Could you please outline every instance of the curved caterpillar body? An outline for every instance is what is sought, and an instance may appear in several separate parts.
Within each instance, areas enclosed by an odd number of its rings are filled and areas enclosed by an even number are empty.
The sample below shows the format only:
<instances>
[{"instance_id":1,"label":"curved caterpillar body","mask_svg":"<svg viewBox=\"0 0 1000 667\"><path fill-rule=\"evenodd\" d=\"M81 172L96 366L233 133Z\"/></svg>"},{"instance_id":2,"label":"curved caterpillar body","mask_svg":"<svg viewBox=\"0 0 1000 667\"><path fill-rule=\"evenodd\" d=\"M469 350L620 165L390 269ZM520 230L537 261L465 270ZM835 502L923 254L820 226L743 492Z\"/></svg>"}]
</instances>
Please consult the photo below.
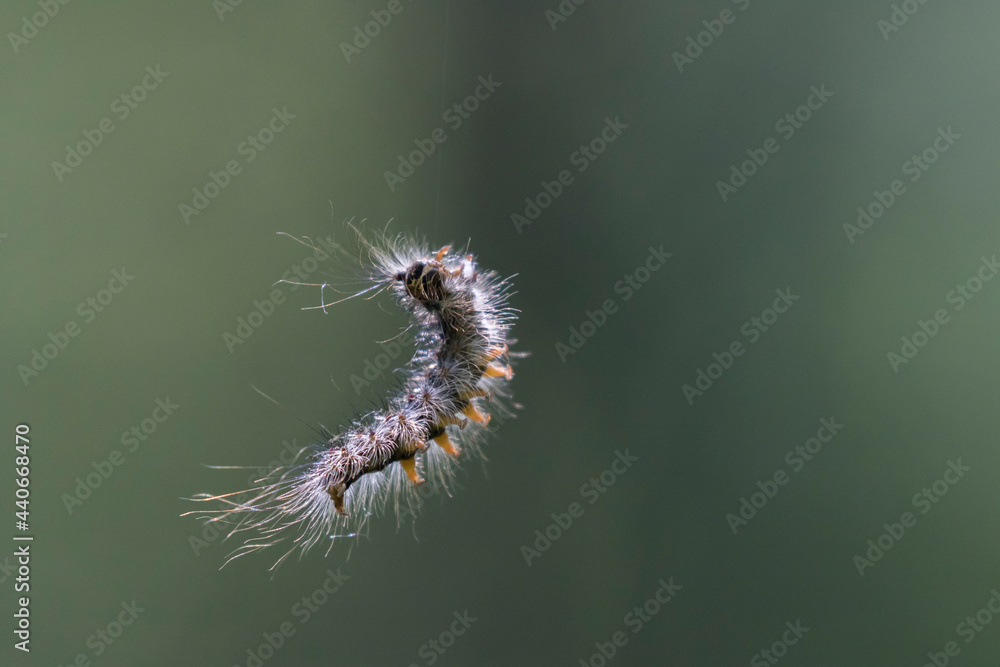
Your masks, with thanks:
<instances>
[{"instance_id":1,"label":"curved caterpillar body","mask_svg":"<svg viewBox=\"0 0 1000 667\"><path fill-rule=\"evenodd\" d=\"M223 510L194 513L212 515L208 520L234 525L228 535L249 531L253 534L225 561L291 539L290 547L273 567L298 549L301 555L321 541L346 533L361 531L371 514L380 514L388 504L398 512L404 505L412 511L420 502L414 487L429 476L431 484L447 492L461 459L476 455L492 410L510 415L503 386L512 376L509 331L516 314L507 306L510 284L492 271L480 270L473 255L458 255L448 245L435 252L402 236L377 246L364 242L368 248L366 268L371 285L354 296L376 289L393 291L400 305L410 313L415 333L416 351L406 367L406 377L398 391L384 402L384 406L356 419L313 450L308 461L273 470L249 490L226 495L199 495L196 500L224 502Z\"/></svg>"}]
</instances>

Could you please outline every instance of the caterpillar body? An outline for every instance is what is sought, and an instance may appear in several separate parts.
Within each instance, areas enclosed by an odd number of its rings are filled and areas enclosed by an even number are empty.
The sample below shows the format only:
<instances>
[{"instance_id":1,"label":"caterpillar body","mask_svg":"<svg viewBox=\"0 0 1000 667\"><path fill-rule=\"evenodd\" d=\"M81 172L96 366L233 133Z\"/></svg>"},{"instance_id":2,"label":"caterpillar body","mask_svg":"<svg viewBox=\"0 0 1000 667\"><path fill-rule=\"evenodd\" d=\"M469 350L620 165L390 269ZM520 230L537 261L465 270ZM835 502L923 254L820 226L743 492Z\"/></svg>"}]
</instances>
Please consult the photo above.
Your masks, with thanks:
<instances>
[{"instance_id":1,"label":"caterpillar body","mask_svg":"<svg viewBox=\"0 0 1000 667\"><path fill-rule=\"evenodd\" d=\"M288 548L274 564L272 570L296 550L302 555L321 541L329 540L328 554L337 536L359 534L371 516L384 513L386 509L417 511L420 501L415 486L426 481L448 494L461 461L480 455L480 444L492 414L511 415L512 404L505 388L512 375L511 361L520 355L511 352L509 333L517 312L508 306L511 284L493 271L480 269L473 255L453 252L450 245L435 251L403 235L372 244L357 233L363 245L362 264L369 286L352 296L388 290L410 315L416 350L404 369L405 378L395 393L386 398L381 408L355 418L336 433L324 431L325 442L311 447L307 460L276 468L249 489L224 495L199 494L193 500L222 502L222 509L190 512L230 526L229 537L246 532L250 535L225 561L283 542Z\"/></svg>"}]
</instances>

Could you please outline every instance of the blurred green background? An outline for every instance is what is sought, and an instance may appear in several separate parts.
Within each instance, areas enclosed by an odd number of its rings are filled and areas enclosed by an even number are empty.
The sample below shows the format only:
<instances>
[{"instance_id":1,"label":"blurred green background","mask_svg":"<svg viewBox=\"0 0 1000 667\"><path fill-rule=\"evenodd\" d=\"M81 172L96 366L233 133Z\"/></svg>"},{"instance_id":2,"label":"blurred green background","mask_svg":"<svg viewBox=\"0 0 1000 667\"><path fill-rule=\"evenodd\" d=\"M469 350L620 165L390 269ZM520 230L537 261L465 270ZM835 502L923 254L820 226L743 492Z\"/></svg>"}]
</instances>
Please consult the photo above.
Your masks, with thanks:
<instances>
[{"instance_id":1,"label":"blurred green background","mask_svg":"<svg viewBox=\"0 0 1000 667\"><path fill-rule=\"evenodd\" d=\"M0 274L3 321L3 431L10 444L18 421L32 427L32 653L12 649L13 575L3 568L3 664L186 665L252 665L266 634L295 629L265 665L764 665L924 665L953 642L949 665L993 665L1000 650L1000 622L986 624L991 590L1000 587L1000 454L997 449L1000 281L975 282L1000 250L997 217L1000 4L983 0L958 3L628 2L305 2L37 3L19 0L0 7L5 44L0 50ZM184 496L244 488L248 472L210 470L202 464L262 466L313 435L299 420L335 427L392 385L388 375L358 393L351 382L404 322L389 301L342 303L323 315L316 288L281 286L284 302L240 345L223 340L310 250L276 233L344 240L351 221L468 246L485 266L515 277L518 348L532 352L518 367L512 389L524 410L497 428L485 466L469 464L454 498L432 499L413 529L384 517L353 547L286 563L272 580L270 552L220 567L231 545L202 539ZM448 138L412 175L390 189L385 174L440 126ZM523 552L575 501L584 511L529 567ZM66 497L116 449L124 460L85 501L67 508ZM614 288L661 246L671 257L627 300ZM785 456L815 435L823 418L844 425L800 470ZM513 220L565 169L573 181L527 226ZM349 578L305 621L293 609L338 569ZM500 84L457 127L441 114L475 92L481 76ZM870 568L856 563L906 511L916 520ZM180 406L132 451L121 436L152 416L160 399ZM239 170L197 216L181 211L233 159ZM615 310L572 355L558 350L608 298ZM889 361L940 310L948 318L905 365ZM628 614L654 596L664 580L682 588L642 624ZM625 449L639 460L601 494L591 485ZM113 128L69 171L53 165L102 126ZM132 600L144 611L108 645L98 636ZM261 151L244 145L278 110L285 125ZM848 234L859 208L893 201L864 234ZM309 283L350 274L349 259L319 261ZM774 495L742 526L734 517L762 486ZM51 336L65 344L36 375L25 371ZM767 312L780 288L799 298L775 322ZM702 396L684 392L702 370L716 376ZM1 473L0 496L13 512L13 473ZM476 621L459 637L445 633L465 611ZM115 270L134 276L117 295L106 291ZM952 460L970 470L935 487ZM608 119L620 125L612 144L597 142ZM721 197L719 181L740 185Z\"/></svg>"}]
</instances>

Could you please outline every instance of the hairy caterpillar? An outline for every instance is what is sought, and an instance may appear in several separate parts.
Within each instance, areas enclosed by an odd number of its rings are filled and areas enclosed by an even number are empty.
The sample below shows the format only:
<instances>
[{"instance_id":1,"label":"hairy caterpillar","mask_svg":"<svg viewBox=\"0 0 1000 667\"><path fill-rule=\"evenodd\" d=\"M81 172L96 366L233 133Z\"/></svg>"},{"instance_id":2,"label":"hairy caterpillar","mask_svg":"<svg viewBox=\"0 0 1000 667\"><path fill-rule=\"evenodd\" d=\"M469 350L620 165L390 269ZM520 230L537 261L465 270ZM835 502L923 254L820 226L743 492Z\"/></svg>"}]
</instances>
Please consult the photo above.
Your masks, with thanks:
<instances>
[{"instance_id":1,"label":"hairy caterpillar","mask_svg":"<svg viewBox=\"0 0 1000 667\"><path fill-rule=\"evenodd\" d=\"M222 509L190 512L232 526L227 536L247 532L251 534L225 561L280 543L291 546L272 566L272 570L298 549L301 556L322 540L330 539L327 555L336 536L361 532L372 514L381 514L387 507L412 511L420 504L414 487L428 479L436 487L447 493L461 460L479 454L479 444L492 413L511 414L505 384L512 376L510 344L509 331L517 315L507 304L511 283L494 272L478 268L474 255L454 253L450 245L433 252L425 245L402 235L372 244L357 233L362 244L361 263L368 286L351 296L389 290L410 315L417 350L404 368L405 378L396 392L385 400L381 408L360 416L336 433L322 431L326 442L312 446L308 460L273 469L248 490L219 495L200 494L192 500L222 503Z\"/></svg>"}]
</instances>

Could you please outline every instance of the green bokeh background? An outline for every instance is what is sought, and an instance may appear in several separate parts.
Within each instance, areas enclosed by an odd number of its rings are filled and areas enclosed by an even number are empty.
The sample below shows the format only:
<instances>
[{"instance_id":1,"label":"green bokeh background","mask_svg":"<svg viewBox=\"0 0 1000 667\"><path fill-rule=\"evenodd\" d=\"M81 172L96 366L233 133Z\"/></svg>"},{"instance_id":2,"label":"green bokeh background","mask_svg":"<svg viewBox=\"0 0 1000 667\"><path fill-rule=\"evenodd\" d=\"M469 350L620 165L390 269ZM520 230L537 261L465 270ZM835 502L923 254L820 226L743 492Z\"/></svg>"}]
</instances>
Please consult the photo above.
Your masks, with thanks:
<instances>
[{"instance_id":1,"label":"green bokeh background","mask_svg":"<svg viewBox=\"0 0 1000 667\"><path fill-rule=\"evenodd\" d=\"M24 44L0 46L0 262L4 439L21 420L32 427L32 654L12 649L13 577L3 577L3 664L67 665L82 653L98 665L247 665L247 651L288 620L297 631L265 665L427 665L419 650L465 609L477 620L436 665L578 665L620 629L629 637L609 665L746 665L798 619L811 630L780 661L789 665L920 665L951 640L961 648L952 665L994 665L1000 650L1000 622L965 642L955 628L1000 586L1000 456L997 449L1000 282L990 282L959 312L945 298L1000 249L997 213L1000 4L986 0L926 3L886 40L877 25L894 11L891 2L798 3L586 2L553 30L545 13L558 3L412 1L348 64L341 47L385 2L244 2L222 16L202 2L71 2ZM275 232L346 240L350 220L426 236L430 244L468 243L484 265L515 277L518 347L533 353L519 365L513 388L524 410L497 430L485 465L469 464L454 498L429 502L414 531L384 518L353 548L289 563L270 578L271 553L242 559L218 571L229 547L216 540L196 556L189 539L200 531L183 496L240 489L247 475L201 465L265 465L288 441L309 442L308 422L335 426L390 386L389 378L358 394L349 381L403 322L389 302L347 302L322 314L317 289L284 287L286 302L232 354L222 339L308 250ZM502 84L405 183L390 192L383 174L488 74ZM957 459L972 469L863 577L851 561ZM726 202L715 185L822 83L834 95ZM618 116L629 128L529 226L516 230L510 216L570 164L570 155ZM736 536L725 520L811 436L825 416L845 426ZM182 406L71 515L61 499L166 397ZM771 303L780 287L801 297L692 406L681 391ZM244 170L188 225L177 207L234 157ZM911 362L894 372L886 357L940 307L952 317ZM897 177L908 189L864 235L849 243L843 227ZM116 129L60 183L51 165L106 116ZM574 501L585 513L529 568L520 550ZM290 608L337 567L351 578L308 622L300 625ZM584 346L562 362L555 348L608 297L620 307ZM16 370L71 320L82 332L27 385ZM736 18L682 73L671 56L726 8ZM99 657L86 641L133 598L146 611ZM626 448L640 461L590 506L579 490ZM238 144L266 125L275 106L296 116L251 164L241 161ZM900 165L931 144L940 126L961 136L916 183ZM673 257L627 302L613 288L662 244ZM638 634L623 623L669 577L684 588ZM90 323L76 309L123 267L136 279ZM123 121L110 106L158 64L169 76ZM22 0L0 6L0 29L15 33L39 5ZM318 280L342 278L351 263L342 257L323 264ZM2 472L0 498L13 510L12 472Z\"/></svg>"}]
</instances>

